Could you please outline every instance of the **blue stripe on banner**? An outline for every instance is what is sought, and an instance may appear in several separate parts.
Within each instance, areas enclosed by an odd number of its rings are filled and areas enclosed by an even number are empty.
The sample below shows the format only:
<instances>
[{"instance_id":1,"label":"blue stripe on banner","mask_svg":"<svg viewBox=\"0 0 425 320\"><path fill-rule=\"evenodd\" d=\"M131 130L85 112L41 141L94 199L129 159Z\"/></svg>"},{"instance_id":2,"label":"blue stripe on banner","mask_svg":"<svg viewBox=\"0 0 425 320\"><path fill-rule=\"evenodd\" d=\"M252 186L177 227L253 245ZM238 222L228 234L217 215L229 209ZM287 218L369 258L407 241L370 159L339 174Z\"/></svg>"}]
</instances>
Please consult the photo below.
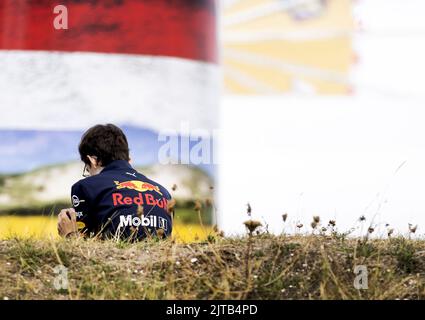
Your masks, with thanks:
<instances>
[{"instance_id":1,"label":"blue stripe on banner","mask_svg":"<svg viewBox=\"0 0 425 320\"><path fill-rule=\"evenodd\" d=\"M0 174L9 174L27 172L44 166L75 161L79 161L78 145L80 141L83 131L76 130L72 131L28 130L6 130L2 129L0 132ZM154 131L144 128L128 126L121 126L128 139L132 161L135 166L144 166L158 163L158 153L164 142L158 141L158 134ZM205 171L211 176L214 176L214 164L200 164L199 167ZM171 153L171 158L180 159L180 155ZM190 141L190 148L196 145L197 141Z\"/></svg>"}]
</instances>

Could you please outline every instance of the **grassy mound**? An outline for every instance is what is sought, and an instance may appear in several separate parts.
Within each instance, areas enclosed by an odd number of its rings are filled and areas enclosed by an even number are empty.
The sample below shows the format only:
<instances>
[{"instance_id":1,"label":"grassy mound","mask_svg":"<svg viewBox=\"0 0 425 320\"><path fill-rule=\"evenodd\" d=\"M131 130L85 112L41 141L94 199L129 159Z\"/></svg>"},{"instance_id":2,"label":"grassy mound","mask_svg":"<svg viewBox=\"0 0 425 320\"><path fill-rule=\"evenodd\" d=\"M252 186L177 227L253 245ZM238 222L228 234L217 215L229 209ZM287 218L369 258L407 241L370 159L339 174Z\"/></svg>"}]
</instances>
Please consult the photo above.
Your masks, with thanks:
<instances>
[{"instance_id":1,"label":"grassy mound","mask_svg":"<svg viewBox=\"0 0 425 320\"><path fill-rule=\"evenodd\" d=\"M401 238L385 239L347 239L343 237L318 235L274 236L266 233L238 238L224 238L219 235L209 237L209 241L203 243L181 244L169 240L161 241L153 239L135 244L119 242L99 242L91 240L59 240L11 239L0 241L0 299L7 299L425 299L425 241ZM368 273L368 289L359 290L354 287L354 268L359 265L366 265ZM55 289L56 278L55 269L60 264L67 268L68 289Z\"/></svg>"}]
</instances>

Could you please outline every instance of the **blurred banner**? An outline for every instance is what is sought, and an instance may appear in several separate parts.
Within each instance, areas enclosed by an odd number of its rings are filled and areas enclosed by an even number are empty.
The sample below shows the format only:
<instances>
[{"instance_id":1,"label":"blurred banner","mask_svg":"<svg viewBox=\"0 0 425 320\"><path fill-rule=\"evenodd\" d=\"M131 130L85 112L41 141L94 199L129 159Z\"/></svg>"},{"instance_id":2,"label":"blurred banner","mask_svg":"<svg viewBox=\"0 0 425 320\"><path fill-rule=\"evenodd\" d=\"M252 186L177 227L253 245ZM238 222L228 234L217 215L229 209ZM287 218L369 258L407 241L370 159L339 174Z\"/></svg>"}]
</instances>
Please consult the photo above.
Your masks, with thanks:
<instances>
[{"instance_id":1,"label":"blurred banner","mask_svg":"<svg viewBox=\"0 0 425 320\"><path fill-rule=\"evenodd\" d=\"M225 79L225 87L229 93L246 94L274 94L294 92L328 94L345 94L350 92L348 74L353 63L352 41L351 37L354 27L351 9L352 0L263 0L233 1L223 1L223 59Z\"/></svg>"},{"instance_id":2,"label":"blurred banner","mask_svg":"<svg viewBox=\"0 0 425 320\"><path fill-rule=\"evenodd\" d=\"M399 233L408 232L408 223L419 226L418 233L423 234L425 226L424 206L422 192L425 186L425 127L422 122L425 117L425 63L425 21L422 17L425 1L416 0L223 0L222 35L224 73L227 93L223 98L221 119L222 135L220 146L220 202L222 209L220 220L225 232L245 233L243 222L247 219L246 204L251 203L252 217L274 232L311 232L312 215L320 215L325 228L329 219L336 220L339 230L357 229L359 216L365 215L367 225L372 225L378 234L386 236L386 228L394 226ZM285 211L289 215L286 223L281 219ZM303 229L296 228L296 224L303 225Z\"/></svg>"},{"instance_id":3,"label":"blurred banner","mask_svg":"<svg viewBox=\"0 0 425 320\"><path fill-rule=\"evenodd\" d=\"M0 120L0 211L13 213L20 210L34 212L34 208L44 209L46 205L68 200L71 184L81 178L82 169L77 148L82 133L91 126L100 123L113 123L122 127L128 136L133 164L149 176L170 188L174 183L178 185L175 196L185 200L208 195L214 178L214 165L209 162L196 163L180 161L182 149L172 149L169 155L178 165L158 164L158 154L165 141L159 141L158 135L166 132L179 138L188 133L184 128L204 130L204 138L210 139L211 130L216 128L219 80L218 75L216 33L216 5L214 0L154 0L66 0L58 2L53 0L30 1L26 0L2 0L0 4L0 102L2 113ZM55 18L67 13L67 29L55 28ZM197 142L191 140L189 144L193 146Z\"/></svg>"}]
</instances>

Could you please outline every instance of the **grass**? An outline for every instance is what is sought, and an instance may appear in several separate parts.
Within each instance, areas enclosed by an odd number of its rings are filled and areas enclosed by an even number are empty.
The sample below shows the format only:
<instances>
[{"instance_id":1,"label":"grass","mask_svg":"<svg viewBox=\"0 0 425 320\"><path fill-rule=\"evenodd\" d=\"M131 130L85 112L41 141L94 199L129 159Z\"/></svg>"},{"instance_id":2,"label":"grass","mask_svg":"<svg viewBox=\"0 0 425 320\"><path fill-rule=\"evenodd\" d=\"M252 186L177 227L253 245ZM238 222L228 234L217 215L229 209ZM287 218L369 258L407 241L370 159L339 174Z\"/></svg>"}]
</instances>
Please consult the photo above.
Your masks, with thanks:
<instances>
[{"instance_id":1,"label":"grass","mask_svg":"<svg viewBox=\"0 0 425 320\"><path fill-rule=\"evenodd\" d=\"M287 235L284 227L281 235L273 235L257 221L251 219L251 209L248 205L248 220L244 223L247 232L245 236L227 237L217 228L202 223L188 226L176 221L172 239L161 240L153 238L133 244L122 241L99 241L92 239L61 239L56 236L55 220L47 217L25 221L17 217L0 217L0 260L0 298L5 299L377 299L425 299L425 240L412 237L417 228L409 226L408 237L394 236L390 231L387 238L372 238L374 228L369 227L363 237L349 236L354 229L364 230L365 217L359 218L359 225L347 232L338 231L335 220L324 226L318 217L313 217L310 233ZM60 265L68 268L68 289L56 290L54 285L58 279L54 269ZM354 284L356 276L355 271L359 266L366 266L368 274L368 289L356 289ZM34 234L27 230L18 232L17 225L22 226L33 225ZM6 222L15 225L15 232L5 231ZM194 210L197 216L201 217L201 204L197 203ZM298 222L298 233L307 228ZM284 226L288 225L286 213L282 216ZM45 230L40 234L35 231Z\"/></svg>"},{"instance_id":2,"label":"grass","mask_svg":"<svg viewBox=\"0 0 425 320\"><path fill-rule=\"evenodd\" d=\"M0 297L10 299L425 299L425 241L402 238L386 239L369 239L366 246L358 239L341 239L337 237L321 235L274 236L267 233L253 234L236 238L225 238L216 233L211 233L208 240L195 243L182 243L172 240L150 240L134 244L106 241L21 238L15 237L0 241ZM56 290L53 285L55 278L54 268L60 264L68 267L69 290ZM356 290L353 284L355 275L353 271L356 265L367 265L369 277L367 290Z\"/></svg>"}]
</instances>

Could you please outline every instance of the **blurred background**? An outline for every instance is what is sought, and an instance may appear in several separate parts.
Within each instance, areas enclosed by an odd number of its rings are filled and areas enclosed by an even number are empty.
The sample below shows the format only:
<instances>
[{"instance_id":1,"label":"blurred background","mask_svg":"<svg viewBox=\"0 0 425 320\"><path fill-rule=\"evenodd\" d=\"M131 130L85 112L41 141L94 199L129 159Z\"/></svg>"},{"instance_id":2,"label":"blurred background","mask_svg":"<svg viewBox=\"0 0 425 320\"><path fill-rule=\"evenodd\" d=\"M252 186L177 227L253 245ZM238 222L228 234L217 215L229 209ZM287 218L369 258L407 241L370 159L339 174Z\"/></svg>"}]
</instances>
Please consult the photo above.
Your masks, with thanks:
<instances>
[{"instance_id":1,"label":"blurred background","mask_svg":"<svg viewBox=\"0 0 425 320\"><path fill-rule=\"evenodd\" d=\"M256 0L236 1L222 1L221 31L220 36L225 91L221 108L222 139L220 145L220 202L223 213L221 223L227 233L243 232L242 222L247 219L246 204L251 203L253 217L274 232L311 232L310 224L313 215L320 215L324 227L332 218L341 230L359 227L358 218L364 215L366 226L373 225L376 234L385 235L388 227L404 234L408 232L408 224L418 225L418 233L423 235L425 226L423 194L425 183L425 129L423 124L425 96L424 84L425 22L421 17L425 4L418 0L298 0L294 1ZM284 224L281 217L285 212L289 220ZM302 228L296 228L295 224L304 224Z\"/></svg>"},{"instance_id":2,"label":"blurred background","mask_svg":"<svg viewBox=\"0 0 425 320\"><path fill-rule=\"evenodd\" d=\"M408 224L419 225L417 234L424 234L425 212L422 193L425 189L424 86L425 22L421 17L425 4L419 0L188 0L61 1L69 9L69 30L55 30L52 25L54 1L5 0L0 3L0 212L0 235L8 230L41 229L35 220L69 204L69 188L81 175L83 167L78 158L77 145L84 130L97 123L113 122L123 127L130 141L133 163L141 171L169 188L176 183L175 196L179 204L178 217L183 225L199 228L198 216L192 210L194 202L217 197L217 211L205 209L203 220L208 227L217 222L227 235L244 233L247 203L251 204L253 217L271 232L307 232L313 215L320 215L323 226L332 219L342 231L357 226L360 215L381 234L394 227L400 233L408 232ZM157 154L164 143L158 140L158 134L166 131L182 140L189 125L191 130L203 129L203 139L212 140L214 130L219 127L219 147L210 152L219 154L219 165L209 162L161 165ZM182 159L182 149L169 153L170 159ZM184 231L195 239L193 228ZM31 217L31 222L17 219L23 216ZM286 212L289 219L283 224L282 217ZM198 142L190 141L189 150Z\"/></svg>"}]
</instances>

